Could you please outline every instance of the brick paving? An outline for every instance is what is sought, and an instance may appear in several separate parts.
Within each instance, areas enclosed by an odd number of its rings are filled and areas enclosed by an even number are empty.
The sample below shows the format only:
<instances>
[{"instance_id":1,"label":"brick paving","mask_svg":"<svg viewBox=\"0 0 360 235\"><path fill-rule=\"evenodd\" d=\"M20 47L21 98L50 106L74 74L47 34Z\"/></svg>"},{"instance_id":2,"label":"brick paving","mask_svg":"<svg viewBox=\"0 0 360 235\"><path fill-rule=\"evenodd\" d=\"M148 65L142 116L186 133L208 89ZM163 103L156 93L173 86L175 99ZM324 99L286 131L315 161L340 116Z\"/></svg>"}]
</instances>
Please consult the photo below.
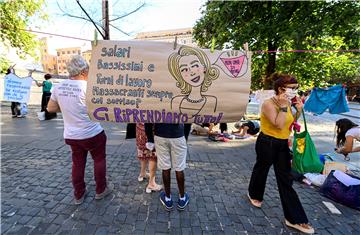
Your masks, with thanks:
<instances>
[{"instance_id":1,"label":"brick paving","mask_svg":"<svg viewBox=\"0 0 360 235\"><path fill-rule=\"evenodd\" d=\"M86 169L86 182L89 193L82 205L78 206L74 205L71 181L71 159L70 150L63 140L63 125L60 114L58 119L40 122L36 117L37 106L30 107L30 114L25 119L11 119L9 107L2 105L1 119L1 234L8 234L298 234L295 230L287 228L283 223L284 219L273 171L270 170L262 209L253 208L247 200L246 193L255 157L254 147L255 139L242 140L224 143L209 142L205 137L189 136L188 167L185 172L186 180L186 189L190 196L190 203L183 213L175 210L166 213L159 200L159 193L145 194L146 182L138 183L139 163L135 156L135 140L124 140L125 132L125 125L103 124L108 136L107 151L107 172L109 180L115 184L115 191L101 201L94 200L95 192L92 161L90 157ZM318 234L360 234L360 212L331 201L318 193L318 188L294 182L294 186L299 195L310 221ZM330 201L341 211L341 215L332 214L321 201ZM171 189L176 203L178 197L175 177L172 173ZM160 171L156 176L160 183Z\"/></svg>"}]
</instances>

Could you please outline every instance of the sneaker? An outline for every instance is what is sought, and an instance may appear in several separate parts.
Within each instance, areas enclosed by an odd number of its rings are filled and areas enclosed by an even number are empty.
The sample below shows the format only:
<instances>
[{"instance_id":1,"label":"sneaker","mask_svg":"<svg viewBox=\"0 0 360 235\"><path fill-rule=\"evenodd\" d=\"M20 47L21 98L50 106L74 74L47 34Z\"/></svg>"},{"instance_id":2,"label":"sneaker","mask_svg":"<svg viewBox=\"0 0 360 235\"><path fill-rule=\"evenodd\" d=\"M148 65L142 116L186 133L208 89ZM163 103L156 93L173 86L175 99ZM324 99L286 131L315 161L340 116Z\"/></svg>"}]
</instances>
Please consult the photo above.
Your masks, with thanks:
<instances>
[{"instance_id":1,"label":"sneaker","mask_svg":"<svg viewBox=\"0 0 360 235\"><path fill-rule=\"evenodd\" d=\"M77 199L75 197L74 202L75 205L79 205L82 204L88 192L86 188L85 191L82 196L81 198Z\"/></svg>"},{"instance_id":2,"label":"sneaker","mask_svg":"<svg viewBox=\"0 0 360 235\"><path fill-rule=\"evenodd\" d=\"M173 207L173 201L171 198L170 201L166 201L165 197L166 195L164 191L160 193L160 200L163 205L167 211L170 211Z\"/></svg>"},{"instance_id":3,"label":"sneaker","mask_svg":"<svg viewBox=\"0 0 360 235\"><path fill-rule=\"evenodd\" d=\"M17 118L25 118L25 115L17 115Z\"/></svg>"},{"instance_id":4,"label":"sneaker","mask_svg":"<svg viewBox=\"0 0 360 235\"><path fill-rule=\"evenodd\" d=\"M95 199L98 200L102 199L108 195L112 192L114 188L114 184L110 183L108 183L107 187L105 189L102 193L98 194L95 195Z\"/></svg>"},{"instance_id":5,"label":"sneaker","mask_svg":"<svg viewBox=\"0 0 360 235\"><path fill-rule=\"evenodd\" d=\"M179 198L177 207L179 211L180 210L184 210L185 208L188 204L190 199L188 194L186 192L184 195L185 199L183 200Z\"/></svg>"},{"instance_id":6,"label":"sneaker","mask_svg":"<svg viewBox=\"0 0 360 235\"><path fill-rule=\"evenodd\" d=\"M16 118L18 116L16 115L12 115L12 118Z\"/></svg>"}]
</instances>

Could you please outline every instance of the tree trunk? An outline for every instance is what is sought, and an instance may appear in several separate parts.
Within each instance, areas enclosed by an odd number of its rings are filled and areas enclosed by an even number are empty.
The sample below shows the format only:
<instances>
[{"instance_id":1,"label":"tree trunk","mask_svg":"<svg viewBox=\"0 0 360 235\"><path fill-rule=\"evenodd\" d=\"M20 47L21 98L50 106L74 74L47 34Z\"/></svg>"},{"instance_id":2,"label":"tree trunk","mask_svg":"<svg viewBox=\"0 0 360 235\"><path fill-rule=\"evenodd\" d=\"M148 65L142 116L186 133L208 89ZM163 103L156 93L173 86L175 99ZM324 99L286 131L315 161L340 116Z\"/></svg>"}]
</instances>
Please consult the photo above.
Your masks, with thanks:
<instances>
[{"instance_id":1,"label":"tree trunk","mask_svg":"<svg viewBox=\"0 0 360 235\"><path fill-rule=\"evenodd\" d=\"M266 77L268 77L273 73L275 72L276 62L276 53L274 52L268 54L268 63L266 69ZM274 37L275 37L269 30L268 33L267 37L268 43L268 51L272 51L277 50L276 41L275 43ZM271 25L273 20L273 16L272 11L273 5L272 1L268 1L267 3L268 21L270 24Z\"/></svg>"},{"instance_id":2,"label":"tree trunk","mask_svg":"<svg viewBox=\"0 0 360 235\"><path fill-rule=\"evenodd\" d=\"M275 72L276 64L276 52L272 52L268 54L268 62L266 70L266 75L267 77L271 75L271 74ZM268 50L271 51L277 50L277 48L274 44L273 42L268 42Z\"/></svg>"}]
</instances>

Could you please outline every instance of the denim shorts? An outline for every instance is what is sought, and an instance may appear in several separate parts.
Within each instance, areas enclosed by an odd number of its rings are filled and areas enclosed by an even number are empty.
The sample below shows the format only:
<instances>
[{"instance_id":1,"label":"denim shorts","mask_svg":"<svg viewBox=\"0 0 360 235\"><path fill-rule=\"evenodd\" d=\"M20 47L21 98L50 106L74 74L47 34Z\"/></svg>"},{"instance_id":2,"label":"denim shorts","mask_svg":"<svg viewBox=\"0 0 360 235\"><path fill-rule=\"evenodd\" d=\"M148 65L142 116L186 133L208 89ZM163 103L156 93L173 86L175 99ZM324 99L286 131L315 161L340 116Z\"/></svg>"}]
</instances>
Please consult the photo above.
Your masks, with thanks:
<instances>
[{"instance_id":1,"label":"denim shorts","mask_svg":"<svg viewBox=\"0 0 360 235\"><path fill-rule=\"evenodd\" d=\"M331 114L337 114L345 112L349 112L349 110L346 98L345 89L342 85L338 85L327 88L315 88L311 91L311 95L305 103L304 110L310 112L315 113L320 115L328 109Z\"/></svg>"}]
</instances>

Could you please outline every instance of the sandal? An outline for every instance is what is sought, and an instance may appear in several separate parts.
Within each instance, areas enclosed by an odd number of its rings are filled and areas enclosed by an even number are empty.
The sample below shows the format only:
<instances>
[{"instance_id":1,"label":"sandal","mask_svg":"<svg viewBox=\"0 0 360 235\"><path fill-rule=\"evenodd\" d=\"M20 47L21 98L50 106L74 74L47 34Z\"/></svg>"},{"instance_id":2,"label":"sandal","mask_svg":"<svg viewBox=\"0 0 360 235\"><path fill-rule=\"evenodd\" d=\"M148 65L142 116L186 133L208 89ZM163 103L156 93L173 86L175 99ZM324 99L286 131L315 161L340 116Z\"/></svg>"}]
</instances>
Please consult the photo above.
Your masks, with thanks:
<instances>
[{"instance_id":1,"label":"sandal","mask_svg":"<svg viewBox=\"0 0 360 235\"><path fill-rule=\"evenodd\" d=\"M285 218L285 224L288 226L298 230L302 232L307 234L311 234L315 233L315 231L313 227L309 224L293 224L288 221Z\"/></svg>"},{"instance_id":2,"label":"sandal","mask_svg":"<svg viewBox=\"0 0 360 235\"><path fill-rule=\"evenodd\" d=\"M247 195L252 205L258 208L261 208L262 202L258 200L254 199L251 198L249 194L249 192Z\"/></svg>"},{"instance_id":3,"label":"sandal","mask_svg":"<svg viewBox=\"0 0 360 235\"><path fill-rule=\"evenodd\" d=\"M155 191L156 192L161 190L162 189L162 185L155 184L157 185L153 187L147 186L146 189L146 193L152 193L150 192Z\"/></svg>"},{"instance_id":4,"label":"sandal","mask_svg":"<svg viewBox=\"0 0 360 235\"><path fill-rule=\"evenodd\" d=\"M139 175L138 177L138 181L141 182L145 179L143 178L150 178L150 174L146 172L145 176Z\"/></svg>"}]
</instances>

